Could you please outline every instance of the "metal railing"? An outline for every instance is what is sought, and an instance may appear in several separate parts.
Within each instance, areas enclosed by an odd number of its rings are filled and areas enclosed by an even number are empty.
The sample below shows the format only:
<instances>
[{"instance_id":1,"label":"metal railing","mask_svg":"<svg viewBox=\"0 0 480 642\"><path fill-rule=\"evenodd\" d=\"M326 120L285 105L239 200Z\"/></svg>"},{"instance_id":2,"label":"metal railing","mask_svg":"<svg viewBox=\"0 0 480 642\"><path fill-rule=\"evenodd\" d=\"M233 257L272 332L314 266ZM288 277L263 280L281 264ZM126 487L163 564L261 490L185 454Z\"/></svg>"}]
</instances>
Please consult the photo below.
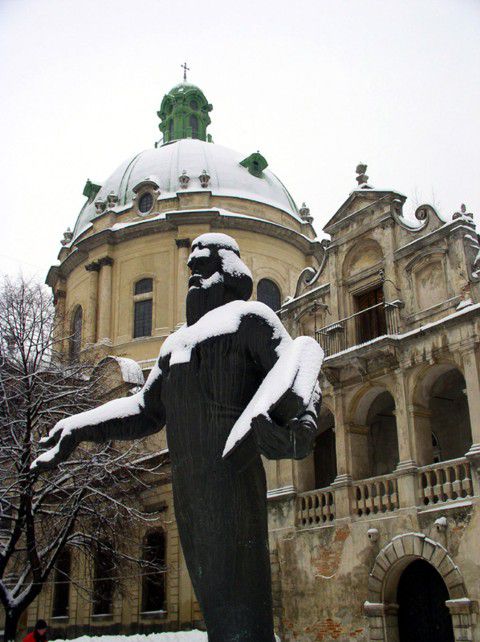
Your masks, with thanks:
<instances>
[{"instance_id":1,"label":"metal railing","mask_svg":"<svg viewBox=\"0 0 480 642\"><path fill-rule=\"evenodd\" d=\"M396 301L379 303L362 310L340 320L323 327L316 331L316 339L324 350L326 356L330 356L351 347L365 344L376 338L389 334L398 334L400 330L400 320L399 309L402 303L397 299Z\"/></svg>"}]
</instances>

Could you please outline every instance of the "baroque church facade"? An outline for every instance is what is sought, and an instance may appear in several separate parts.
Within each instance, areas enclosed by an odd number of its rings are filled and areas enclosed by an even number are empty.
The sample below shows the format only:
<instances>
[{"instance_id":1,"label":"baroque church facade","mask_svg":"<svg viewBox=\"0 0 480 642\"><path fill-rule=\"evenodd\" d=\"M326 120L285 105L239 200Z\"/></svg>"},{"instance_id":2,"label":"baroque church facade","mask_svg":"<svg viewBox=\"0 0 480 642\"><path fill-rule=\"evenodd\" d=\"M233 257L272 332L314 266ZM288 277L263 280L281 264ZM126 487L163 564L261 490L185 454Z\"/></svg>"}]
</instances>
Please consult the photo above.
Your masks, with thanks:
<instances>
[{"instance_id":1,"label":"baroque church facade","mask_svg":"<svg viewBox=\"0 0 480 642\"><path fill-rule=\"evenodd\" d=\"M269 169L261 153L241 154L213 143L207 131L212 107L199 88L184 81L164 96L159 110L161 143L126 160L103 185L85 182L86 202L72 231L65 232L58 263L47 274L60 317L66 320L59 339L65 360L88 354L110 371L117 394L129 394L144 383L165 338L184 322L188 277L187 260L192 239L205 232L224 232L235 238L254 279L254 297L275 309L292 336L315 336L326 353L321 378L323 400L315 451L304 460L264 461L268 484L270 546L276 627L281 640L305 642L336 640L479 640L478 603L480 596L479 498L480 492L480 248L473 218L464 206L445 222L431 205L420 205L412 219L403 213L406 197L395 190L372 187L363 164L357 167L357 185L323 229L328 238L318 239L308 207L298 208L282 182ZM158 526L139 535L139 556L146 541L165 563L165 571L154 592L144 577L134 579L129 596L112 594L111 601L98 605L64 582L49 584L28 612L27 627L40 615L48 619L55 637L202 628L202 616L191 586L178 538L168 468L168 448L164 431L149 439L149 449L165 458L164 480L143 493L143 509L162 511ZM67 559L71 574L79 560ZM434 624L425 622L425 613L434 614Z\"/></svg>"}]
</instances>

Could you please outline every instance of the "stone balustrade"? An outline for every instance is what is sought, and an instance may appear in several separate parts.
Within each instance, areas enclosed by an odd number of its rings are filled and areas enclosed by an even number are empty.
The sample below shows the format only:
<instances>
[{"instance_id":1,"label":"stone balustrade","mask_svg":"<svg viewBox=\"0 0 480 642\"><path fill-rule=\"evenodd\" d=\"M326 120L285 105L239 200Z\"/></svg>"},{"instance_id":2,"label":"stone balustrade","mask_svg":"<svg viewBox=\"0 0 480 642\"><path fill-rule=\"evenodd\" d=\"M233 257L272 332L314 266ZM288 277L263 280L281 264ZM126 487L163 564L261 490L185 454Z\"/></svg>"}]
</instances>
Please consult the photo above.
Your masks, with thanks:
<instances>
[{"instance_id":1,"label":"stone balustrade","mask_svg":"<svg viewBox=\"0 0 480 642\"><path fill-rule=\"evenodd\" d=\"M450 501L460 500L474 495L471 465L467 458L463 457L422 467L415 472L418 490L416 503L419 508L443 504ZM386 475L353 481L351 487L350 514L356 518L360 518L391 513L399 509L400 503L400 495L398 485L398 472ZM320 527L330 525L335 519L335 487L331 486L324 488L298 494L296 500L296 525L299 529Z\"/></svg>"},{"instance_id":2,"label":"stone balustrade","mask_svg":"<svg viewBox=\"0 0 480 642\"><path fill-rule=\"evenodd\" d=\"M299 528L304 528L327 525L332 523L335 518L335 508L334 493L333 488L329 487L324 489L303 493L297 497L296 523Z\"/></svg>"},{"instance_id":3,"label":"stone balustrade","mask_svg":"<svg viewBox=\"0 0 480 642\"><path fill-rule=\"evenodd\" d=\"M399 500L397 478L393 475L385 475L354 482L353 487L353 514L360 517L374 514L391 512L399 508Z\"/></svg>"},{"instance_id":4,"label":"stone balustrade","mask_svg":"<svg viewBox=\"0 0 480 642\"><path fill-rule=\"evenodd\" d=\"M470 463L465 457L457 459L425 466L418 469L418 489L420 501L423 505L432 505L449 501L468 497L473 495L473 484Z\"/></svg>"}]
</instances>

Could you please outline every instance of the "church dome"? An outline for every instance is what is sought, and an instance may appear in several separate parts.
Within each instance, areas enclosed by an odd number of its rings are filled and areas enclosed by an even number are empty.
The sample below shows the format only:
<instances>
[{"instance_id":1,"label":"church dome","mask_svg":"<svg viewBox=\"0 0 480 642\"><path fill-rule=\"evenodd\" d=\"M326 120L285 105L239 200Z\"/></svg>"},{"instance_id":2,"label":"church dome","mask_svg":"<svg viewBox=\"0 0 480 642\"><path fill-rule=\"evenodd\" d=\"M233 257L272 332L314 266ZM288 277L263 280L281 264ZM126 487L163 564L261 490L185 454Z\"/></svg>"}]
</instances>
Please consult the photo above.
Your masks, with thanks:
<instances>
[{"instance_id":1,"label":"church dome","mask_svg":"<svg viewBox=\"0 0 480 642\"><path fill-rule=\"evenodd\" d=\"M108 179L94 196L88 200L78 217L73 234L75 238L84 231L98 214L94 201L107 201L110 194L115 196L116 208L127 208L135 196L134 188L146 180L154 182L158 187L160 200L173 198L179 193L204 191L199 178L205 171L210 177L207 189L214 196L233 197L255 201L275 207L300 220L295 203L282 182L270 171L266 168L266 162L260 154L256 153L247 158L243 154L222 146L192 138L183 138L155 148L146 150L126 160ZM187 188L182 187L179 178L184 172L189 178ZM257 156L263 163L256 172L250 163L258 163Z\"/></svg>"}]
</instances>

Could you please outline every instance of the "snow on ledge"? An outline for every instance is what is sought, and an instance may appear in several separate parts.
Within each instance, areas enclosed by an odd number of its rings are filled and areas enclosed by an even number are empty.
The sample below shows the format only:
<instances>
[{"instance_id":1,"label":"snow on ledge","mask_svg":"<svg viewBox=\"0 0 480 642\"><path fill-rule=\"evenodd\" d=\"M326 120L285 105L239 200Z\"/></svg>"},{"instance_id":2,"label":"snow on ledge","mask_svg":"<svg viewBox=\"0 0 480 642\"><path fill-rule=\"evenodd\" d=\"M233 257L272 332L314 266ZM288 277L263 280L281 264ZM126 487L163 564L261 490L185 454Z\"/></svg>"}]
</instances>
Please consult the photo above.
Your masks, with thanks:
<instances>
[{"instance_id":1,"label":"snow on ledge","mask_svg":"<svg viewBox=\"0 0 480 642\"><path fill-rule=\"evenodd\" d=\"M145 382L143 372L139 364L132 359L124 357L111 356L108 358L114 359L118 364L120 368L123 380L126 383L143 386Z\"/></svg>"}]
</instances>

